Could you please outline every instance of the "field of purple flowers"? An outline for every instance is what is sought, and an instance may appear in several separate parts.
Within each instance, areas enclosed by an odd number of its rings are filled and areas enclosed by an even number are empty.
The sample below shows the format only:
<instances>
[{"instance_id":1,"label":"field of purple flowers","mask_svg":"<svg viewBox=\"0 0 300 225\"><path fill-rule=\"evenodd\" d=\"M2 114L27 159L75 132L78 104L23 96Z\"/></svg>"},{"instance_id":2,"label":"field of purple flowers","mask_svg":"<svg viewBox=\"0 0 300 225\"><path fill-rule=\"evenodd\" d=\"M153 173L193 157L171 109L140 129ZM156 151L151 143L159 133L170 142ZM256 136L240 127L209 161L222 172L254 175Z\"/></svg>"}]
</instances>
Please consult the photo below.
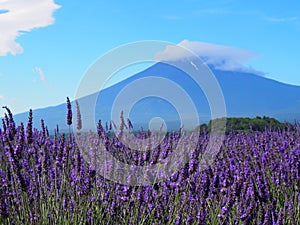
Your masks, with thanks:
<instances>
[{"instance_id":1,"label":"field of purple flowers","mask_svg":"<svg viewBox=\"0 0 300 225\"><path fill-rule=\"evenodd\" d=\"M268 128L263 132L231 133L225 137L224 143L213 164L204 169L200 169L199 162L209 140L209 134L204 132L193 138L198 147L193 150L192 158L182 169L168 178L170 179L148 186L127 186L104 179L85 161L72 133L61 133L56 129L54 135L49 135L49 131L42 120L40 130L32 127L33 116L30 110L28 122L16 125L9 109L5 107L6 111L0 132L0 224L214 224L300 224L300 127L296 124L295 129L275 130ZM109 127L103 127L99 122L97 138L105 138L108 150L117 158L141 165L149 163L155 163L173 153L173 145L179 137L179 132L170 133L153 151L139 154L134 152L120 142L116 136L112 135ZM67 124L72 125L72 114L69 106L67 116ZM140 138L146 137L148 132L139 132Z\"/></svg>"}]
</instances>

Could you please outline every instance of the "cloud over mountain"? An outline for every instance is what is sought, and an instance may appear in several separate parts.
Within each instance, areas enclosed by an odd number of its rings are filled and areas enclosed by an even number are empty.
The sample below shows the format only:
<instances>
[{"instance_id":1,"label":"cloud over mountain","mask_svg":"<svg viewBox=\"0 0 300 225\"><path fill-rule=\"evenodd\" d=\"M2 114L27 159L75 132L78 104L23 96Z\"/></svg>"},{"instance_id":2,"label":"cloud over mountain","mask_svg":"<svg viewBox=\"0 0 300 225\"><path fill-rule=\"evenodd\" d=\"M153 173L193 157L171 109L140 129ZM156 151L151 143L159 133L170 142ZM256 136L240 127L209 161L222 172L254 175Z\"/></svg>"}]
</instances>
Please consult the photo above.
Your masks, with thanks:
<instances>
[{"instance_id":1,"label":"cloud over mountain","mask_svg":"<svg viewBox=\"0 0 300 225\"><path fill-rule=\"evenodd\" d=\"M50 25L55 21L52 15L54 11L60 7L59 5L55 4L53 0L0 0L0 9L3 13L0 13L0 29L1 33L0 38L0 56L4 56L9 53L15 55L23 52L23 48L20 44L16 42L16 38L22 34L22 32L28 32L35 28L45 27Z\"/></svg>"},{"instance_id":2,"label":"cloud over mountain","mask_svg":"<svg viewBox=\"0 0 300 225\"><path fill-rule=\"evenodd\" d=\"M193 42L188 40L184 40L178 44L178 47L174 46L167 46L165 50L157 54L156 61L174 61L181 60L185 58L190 57L190 53L186 51L181 51L180 47L184 48L195 54L197 56L201 58L205 63L213 66L217 69L227 71L234 71L254 73L260 75L264 75L264 73L256 70L250 66L245 65L247 62L259 56L254 52L248 50L226 46L202 42Z\"/></svg>"}]
</instances>

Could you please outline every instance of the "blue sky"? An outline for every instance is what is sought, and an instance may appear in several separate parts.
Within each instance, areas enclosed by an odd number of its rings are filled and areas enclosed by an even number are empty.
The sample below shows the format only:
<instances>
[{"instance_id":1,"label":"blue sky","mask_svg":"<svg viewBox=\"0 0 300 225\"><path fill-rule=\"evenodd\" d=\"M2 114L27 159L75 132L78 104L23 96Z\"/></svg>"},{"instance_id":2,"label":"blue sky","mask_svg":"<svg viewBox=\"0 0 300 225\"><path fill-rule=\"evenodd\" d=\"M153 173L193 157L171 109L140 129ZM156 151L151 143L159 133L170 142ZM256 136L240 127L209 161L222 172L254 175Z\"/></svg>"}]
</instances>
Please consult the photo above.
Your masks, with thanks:
<instances>
[{"instance_id":1,"label":"blue sky","mask_svg":"<svg viewBox=\"0 0 300 225\"><path fill-rule=\"evenodd\" d=\"M266 74L265 76L285 83L300 85L300 42L300 2L296 0L281 1L277 0L271 1L220 0L212 1L205 0L141 1L116 1L90 0L86 1L30 0L0 0L0 105L7 105L16 113L27 111L31 108L39 108L64 102L67 96L73 97L84 73L95 60L108 51L126 43L145 40L160 40L175 43L185 43L189 46L197 46L198 41L208 48L215 46L226 46L230 49L239 49L241 56L250 55L246 60L241 58L240 62Z\"/></svg>"}]
</instances>

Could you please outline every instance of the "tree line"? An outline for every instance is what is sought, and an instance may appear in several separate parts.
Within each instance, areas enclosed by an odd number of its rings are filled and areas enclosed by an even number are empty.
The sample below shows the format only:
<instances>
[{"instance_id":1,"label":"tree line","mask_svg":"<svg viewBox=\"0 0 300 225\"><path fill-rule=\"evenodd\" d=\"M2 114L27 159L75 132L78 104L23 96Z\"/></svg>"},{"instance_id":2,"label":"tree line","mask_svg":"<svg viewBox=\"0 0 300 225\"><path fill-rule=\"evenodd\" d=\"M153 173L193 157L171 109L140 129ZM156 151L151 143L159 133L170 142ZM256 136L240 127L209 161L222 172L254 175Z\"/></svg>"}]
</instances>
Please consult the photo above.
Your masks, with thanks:
<instances>
[{"instance_id":1,"label":"tree line","mask_svg":"<svg viewBox=\"0 0 300 225\"><path fill-rule=\"evenodd\" d=\"M276 130L281 129L279 130L287 129L294 130L294 125L288 122L281 122L274 118L272 118L265 116L262 117L258 116L254 117L256 118L252 118L246 117L247 118L241 117L227 118L226 121L226 128L225 133L228 134L231 132L243 132L260 131L262 132L268 129ZM202 132L211 132L212 125L213 121L217 124L218 120L222 120L220 119L215 119L214 121L210 120L208 124L204 124L197 126L197 128L196 129L201 131Z\"/></svg>"}]
</instances>

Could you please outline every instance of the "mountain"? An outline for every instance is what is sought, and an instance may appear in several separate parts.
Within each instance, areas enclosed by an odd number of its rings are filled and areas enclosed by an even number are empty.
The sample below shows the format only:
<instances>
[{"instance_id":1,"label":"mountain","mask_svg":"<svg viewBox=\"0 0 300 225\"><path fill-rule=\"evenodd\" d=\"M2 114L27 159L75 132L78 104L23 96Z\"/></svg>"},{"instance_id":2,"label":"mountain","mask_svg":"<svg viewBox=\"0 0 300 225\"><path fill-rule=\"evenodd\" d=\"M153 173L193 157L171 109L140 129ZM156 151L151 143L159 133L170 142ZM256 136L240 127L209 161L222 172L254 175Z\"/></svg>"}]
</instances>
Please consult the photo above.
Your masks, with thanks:
<instances>
[{"instance_id":1,"label":"mountain","mask_svg":"<svg viewBox=\"0 0 300 225\"><path fill-rule=\"evenodd\" d=\"M300 87L281 83L258 75L242 72L224 71L211 67L211 69L218 81L223 93L228 117L245 117L266 116L273 117L281 121L293 121L300 118ZM206 123L211 119L209 105L204 93L193 80L182 71L167 64L161 63L157 63L149 68L97 93L79 99L81 111L86 111L84 117L90 117L95 108L95 117L91 120L94 124L99 118L103 121L110 121L110 116L113 103L119 93L123 93L125 87L143 78L152 77L161 77L173 82L176 84L189 95L197 110L201 123ZM180 117L173 105L169 103L164 99L153 96L146 97L137 102L130 114L130 118L136 128L148 126L145 122L154 117L168 118L166 121L168 128L175 128L180 126ZM56 106L39 109L33 111L34 121L35 126L38 128L42 117L45 121L47 125L52 131L58 123L62 130L67 130L66 119L66 104L61 104ZM149 85L143 86L135 85L134 90L130 95L138 95L144 91L147 86L156 87L155 83L149 83ZM15 116L16 122L27 121L28 113L22 113ZM128 94L128 98L122 100L123 107L129 107L130 97ZM166 95L172 95L177 93L168 90L169 85L162 93ZM179 105L185 104L184 100L178 98L175 103ZM73 101L73 117L76 118L75 105ZM98 99L94 108L93 99ZM190 124L190 126L196 127L199 124ZM72 123L76 123L74 118Z\"/></svg>"}]
</instances>

